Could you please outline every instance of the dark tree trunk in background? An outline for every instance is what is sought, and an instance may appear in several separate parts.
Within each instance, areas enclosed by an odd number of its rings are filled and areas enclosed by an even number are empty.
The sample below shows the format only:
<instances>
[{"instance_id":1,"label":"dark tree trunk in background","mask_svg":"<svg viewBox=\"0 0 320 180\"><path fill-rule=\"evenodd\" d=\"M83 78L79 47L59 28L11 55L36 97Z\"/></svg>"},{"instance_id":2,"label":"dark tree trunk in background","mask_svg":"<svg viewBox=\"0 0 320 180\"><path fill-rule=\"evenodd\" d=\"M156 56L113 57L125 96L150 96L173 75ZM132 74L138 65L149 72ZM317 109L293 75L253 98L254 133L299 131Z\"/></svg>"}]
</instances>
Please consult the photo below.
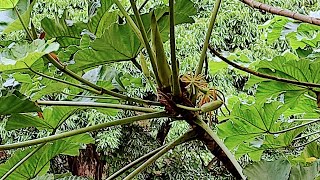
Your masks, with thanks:
<instances>
[{"instance_id":1,"label":"dark tree trunk in background","mask_svg":"<svg viewBox=\"0 0 320 180\"><path fill-rule=\"evenodd\" d=\"M102 161L99 154L96 150L96 146L94 144L90 144L88 145L87 145L86 149L80 150L80 152L79 156L73 156L75 157L69 156L68 158L68 162L70 170L71 173L76 176L80 176L85 177L92 178L96 180L102 180L103 168L105 164L105 161Z\"/></svg>"}]
</instances>

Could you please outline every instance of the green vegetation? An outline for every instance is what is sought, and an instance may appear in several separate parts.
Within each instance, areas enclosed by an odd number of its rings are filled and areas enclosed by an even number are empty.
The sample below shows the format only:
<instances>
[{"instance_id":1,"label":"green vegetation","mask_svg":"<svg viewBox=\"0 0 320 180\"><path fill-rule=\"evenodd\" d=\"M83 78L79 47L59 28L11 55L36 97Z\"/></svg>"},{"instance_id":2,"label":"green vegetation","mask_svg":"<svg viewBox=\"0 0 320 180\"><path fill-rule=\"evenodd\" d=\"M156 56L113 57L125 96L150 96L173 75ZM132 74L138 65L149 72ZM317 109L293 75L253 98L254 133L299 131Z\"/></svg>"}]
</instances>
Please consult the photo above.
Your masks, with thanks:
<instances>
[{"instance_id":1,"label":"green vegetation","mask_svg":"<svg viewBox=\"0 0 320 180\"><path fill-rule=\"evenodd\" d=\"M72 0L2 0L0 4L0 81L2 85L0 90L0 133L1 137L0 154L0 179L206 179L277 179L281 180L296 179L319 179L319 159L320 73L319 47L320 37L320 6L317 0L266 0L261 2L246 0L204 0L164 0L137 1L117 0L85 1ZM274 9L274 5L288 10Z\"/></svg>"}]
</instances>

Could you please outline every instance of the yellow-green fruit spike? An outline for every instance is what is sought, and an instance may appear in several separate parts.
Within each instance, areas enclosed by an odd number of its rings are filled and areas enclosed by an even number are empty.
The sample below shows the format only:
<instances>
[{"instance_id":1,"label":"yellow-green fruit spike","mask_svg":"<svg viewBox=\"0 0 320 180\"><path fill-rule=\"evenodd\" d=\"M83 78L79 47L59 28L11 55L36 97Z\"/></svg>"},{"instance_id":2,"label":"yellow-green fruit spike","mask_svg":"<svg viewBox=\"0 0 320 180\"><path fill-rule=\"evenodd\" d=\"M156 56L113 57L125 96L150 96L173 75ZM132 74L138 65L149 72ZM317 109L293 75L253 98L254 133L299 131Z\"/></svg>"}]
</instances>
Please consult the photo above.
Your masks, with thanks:
<instances>
[{"instance_id":1,"label":"yellow-green fruit spike","mask_svg":"<svg viewBox=\"0 0 320 180\"><path fill-rule=\"evenodd\" d=\"M141 52L140 56L139 60L140 58L140 63L142 70L143 74L148 78L150 77L150 72L147 65L147 64L144 56Z\"/></svg>"},{"instance_id":2,"label":"yellow-green fruit spike","mask_svg":"<svg viewBox=\"0 0 320 180\"><path fill-rule=\"evenodd\" d=\"M167 60L163 46L162 40L161 39L161 35L159 31L156 18L154 13L152 13L151 20L151 38L153 50L155 52L156 56L156 61L159 78L163 86L163 88L170 87L171 83L170 84L171 71L170 67L167 61Z\"/></svg>"},{"instance_id":3,"label":"yellow-green fruit spike","mask_svg":"<svg viewBox=\"0 0 320 180\"><path fill-rule=\"evenodd\" d=\"M209 112L217 109L222 106L223 102L218 100L214 101L208 103L205 103L205 104L200 107L202 108L200 108L202 112Z\"/></svg>"}]
</instances>

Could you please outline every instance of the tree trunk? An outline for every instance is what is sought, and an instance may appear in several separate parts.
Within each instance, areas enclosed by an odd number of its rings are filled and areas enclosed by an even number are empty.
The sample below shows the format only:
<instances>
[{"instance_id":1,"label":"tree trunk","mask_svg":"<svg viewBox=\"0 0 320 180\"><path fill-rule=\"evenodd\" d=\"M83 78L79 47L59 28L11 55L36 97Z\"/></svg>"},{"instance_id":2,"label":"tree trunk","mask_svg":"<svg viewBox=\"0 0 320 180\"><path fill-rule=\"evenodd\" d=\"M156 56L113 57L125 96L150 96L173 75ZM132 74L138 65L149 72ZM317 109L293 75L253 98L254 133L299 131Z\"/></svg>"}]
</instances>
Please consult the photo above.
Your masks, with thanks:
<instances>
[{"instance_id":1,"label":"tree trunk","mask_svg":"<svg viewBox=\"0 0 320 180\"><path fill-rule=\"evenodd\" d=\"M90 144L88 145L87 145L86 149L80 150L80 152L79 156L73 156L75 157L69 156L68 158L68 162L70 170L71 173L76 176L79 176L91 178L97 180L102 180L103 168L105 164L105 161L101 161L99 153L96 151L96 147L94 144Z\"/></svg>"}]
</instances>

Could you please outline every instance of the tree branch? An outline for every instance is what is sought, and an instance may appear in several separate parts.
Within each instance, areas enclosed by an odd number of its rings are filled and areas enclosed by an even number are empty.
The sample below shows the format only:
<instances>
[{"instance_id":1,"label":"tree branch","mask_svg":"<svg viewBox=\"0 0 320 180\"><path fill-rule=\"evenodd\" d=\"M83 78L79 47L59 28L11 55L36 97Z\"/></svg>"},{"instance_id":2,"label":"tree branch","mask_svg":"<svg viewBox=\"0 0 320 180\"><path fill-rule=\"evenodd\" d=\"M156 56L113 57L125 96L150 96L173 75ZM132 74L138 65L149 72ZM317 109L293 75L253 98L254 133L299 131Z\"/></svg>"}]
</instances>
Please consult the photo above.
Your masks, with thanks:
<instances>
[{"instance_id":1,"label":"tree branch","mask_svg":"<svg viewBox=\"0 0 320 180\"><path fill-rule=\"evenodd\" d=\"M34 145L53 141L84 133L94 131L105 128L118 125L128 124L132 123L136 121L144 120L153 118L157 118L169 116L163 111L162 112L150 113L137 116L129 117L113 121L100 124L87 127L74 130L42 138L21 142L11 144L1 145L0 146L0 150L8 150L13 149L30 146Z\"/></svg>"},{"instance_id":2,"label":"tree branch","mask_svg":"<svg viewBox=\"0 0 320 180\"><path fill-rule=\"evenodd\" d=\"M311 83L307 82L303 82L287 79L274 76L269 75L254 71L250 69L239 65L229 60L216 51L209 45L209 49L211 53L217 56L222 60L228 64L232 66L237 69L244 71L248 73L259 77L264 78L281 82L293 84L302 86L311 87L315 87L320 88L320 84Z\"/></svg>"},{"instance_id":3,"label":"tree branch","mask_svg":"<svg viewBox=\"0 0 320 180\"><path fill-rule=\"evenodd\" d=\"M273 14L291 18L297 20L308 23L316 25L320 25L320 19L318 18L312 17L294 12L288 10L275 7L265 4L252 0L240 0L240 1L249 6L253 8L262 10Z\"/></svg>"}]
</instances>

